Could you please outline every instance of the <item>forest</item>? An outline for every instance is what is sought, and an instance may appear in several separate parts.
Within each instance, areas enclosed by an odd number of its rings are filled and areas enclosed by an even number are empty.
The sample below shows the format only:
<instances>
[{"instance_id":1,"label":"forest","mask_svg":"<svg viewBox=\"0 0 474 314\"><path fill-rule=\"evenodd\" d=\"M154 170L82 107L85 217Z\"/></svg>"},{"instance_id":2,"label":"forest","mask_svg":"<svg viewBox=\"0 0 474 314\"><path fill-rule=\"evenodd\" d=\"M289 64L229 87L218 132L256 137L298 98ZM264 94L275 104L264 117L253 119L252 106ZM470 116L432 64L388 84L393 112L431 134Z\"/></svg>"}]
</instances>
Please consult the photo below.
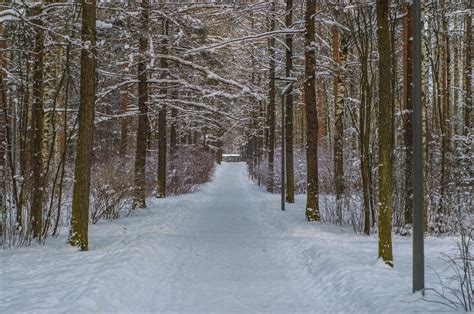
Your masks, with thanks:
<instances>
[{"instance_id":1,"label":"forest","mask_svg":"<svg viewBox=\"0 0 474 314\"><path fill-rule=\"evenodd\" d=\"M421 103L414 101L414 23L413 1L355 0L167 0L66 0L13 1L5 0L0 3L0 245L7 250L48 245L49 240L64 234L69 245L86 252L89 248L89 229L110 219L115 224L151 206L162 207L178 195L191 198L202 185L212 181L223 161L223 154L238 153L246 165L246 176L269 195L281 193L283 165L286 203L304 207L299 218L311 225L314 221L346 228L361 237L375 237L378 247L376 256L389 266L395 267L393 238L411 237L413 229L414 106L422 106L423 205L425 237L461 239L458 254L464 262L463 308L472 309L473 174L472 77L472 0L421 0Z\"/></svg>"}]
</instances>

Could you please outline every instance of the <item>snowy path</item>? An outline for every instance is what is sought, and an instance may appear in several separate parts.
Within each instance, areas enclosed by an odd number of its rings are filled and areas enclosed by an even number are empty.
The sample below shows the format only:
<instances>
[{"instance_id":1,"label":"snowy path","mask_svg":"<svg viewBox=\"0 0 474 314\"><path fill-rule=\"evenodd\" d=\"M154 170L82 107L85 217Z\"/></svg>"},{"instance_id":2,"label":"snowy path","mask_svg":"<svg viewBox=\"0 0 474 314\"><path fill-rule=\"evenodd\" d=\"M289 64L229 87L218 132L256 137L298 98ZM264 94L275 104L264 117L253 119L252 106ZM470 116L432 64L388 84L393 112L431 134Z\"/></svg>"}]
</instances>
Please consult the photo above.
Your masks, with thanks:
<instances>
[{"instance_id":1,"label":"snowy path","mask_svg":"<svg viewBox=\"0 0 474 314\"><path fill-rule=\"evenodd\" d=\"M64 247L65 238L50 241L46 247L20 249L0 256L3 265L7 265L0 272L2 295L0 299L0 312L37 310L132 311L224 312L293 311L308 311L314 299L302 289L298 276L279 255L280 240L263 235L258 223L258 207L261 202L251 190L254 186L249 183L246 177L244 164L225 163L217 169L214 181L201 187L197 193L164 200L152 200L148 209L137 213L132 217L91 227L90 252L80 252Z\"/></svg>"},{"instance_id":2,"label":"snowy path","mask_svg":"<svg viewBox=\"0 0 474 314\"><path fill-rule=\"evenodd\" d=\"M222 313L275 312L399 312L435 310L447 310L440 305L417 300L410 292L410 265L411 239L396 237L394 242L395 268L389 269L376 261L376 238L353 235L350 229L314 223L310 224L304 221L304 205L302 197L285 212L279 211L279 197L264 192L247 180L245 163L224 163L217 168L214 181L201 186L196 193L159 200L149 199L149 209L135 211L132 216L112 222L103 222L90 228L90 252L78 252L66 244L66 234L56 239L49 239L46 246L0 251L0 313L12 313L22 311L47 312L218 312ZM450 239L427 239L427 265L442 272L438 259L440 250L446 250L452 244ZM434 287L433 270L427 270L428 284Z\"/></svg>"},{"instance_id":3,"label":"snowy path","mask_svg":"<svg viewBox=\"0 0 474 314\"><path fill-rule=\"evenodd\" d=\"M302 290L290 267L278 254L279 242L277 238L270 238L262 234L257 217L259 199L254 198L245 176L245 166L241 164L225 164L217 170L215 181L196 195L200 200L189 216L185 218L176 238L172 240L170 250L175 246L179 249L179 253L172 263L175 267L167 278L159 278L157 282L166 282L165 286L157 283L157 295L152 310L193 311L203 312L213 310L221 312L268 311L288 311L310 309L311 297Z\"/></svg>"}]
</instances>

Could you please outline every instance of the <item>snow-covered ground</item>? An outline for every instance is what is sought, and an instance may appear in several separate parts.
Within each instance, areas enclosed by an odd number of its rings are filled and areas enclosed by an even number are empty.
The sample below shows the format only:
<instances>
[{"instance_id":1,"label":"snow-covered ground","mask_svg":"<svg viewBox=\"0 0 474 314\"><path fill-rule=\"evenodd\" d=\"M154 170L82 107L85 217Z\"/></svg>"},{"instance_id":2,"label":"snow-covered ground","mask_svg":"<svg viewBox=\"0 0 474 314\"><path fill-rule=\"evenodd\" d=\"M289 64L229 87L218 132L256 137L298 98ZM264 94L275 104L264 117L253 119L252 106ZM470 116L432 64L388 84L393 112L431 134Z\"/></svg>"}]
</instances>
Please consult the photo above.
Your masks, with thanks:
<instances>
[{"instance_id":1,"label":"snow-covered ground","mask_svg":"<svg viewBox=\"0 0 474 314\"><path fill-rule=\"evenodd\" d=\"M350 229L316 223L307 223L304 218L304 199L300 198L284 212L279 211L279 196L267 194L248 180L244 163L224 163L216 169L215 180L200 187L195 193L166 199L149 199L149 209L135 211L130 217L112 222L105 222L90 227L90 251L80 252L66 245L66 235L48 240L46 246L0 251L0 313L32 311L37 312L219 312L382 312L445 311L450 309L438 303L428 302L411 293L411 238L394 237L395 268L391 269L377 261L377 245L375 236L369 237L354 235ZM446 267L439 259L441 253L454 249L453 238L428 238L426 242L427 286L439 288L436 272L442 275ZM427 299L436 299L435 293L428 291Z\"/></svg>"}]
</instances>

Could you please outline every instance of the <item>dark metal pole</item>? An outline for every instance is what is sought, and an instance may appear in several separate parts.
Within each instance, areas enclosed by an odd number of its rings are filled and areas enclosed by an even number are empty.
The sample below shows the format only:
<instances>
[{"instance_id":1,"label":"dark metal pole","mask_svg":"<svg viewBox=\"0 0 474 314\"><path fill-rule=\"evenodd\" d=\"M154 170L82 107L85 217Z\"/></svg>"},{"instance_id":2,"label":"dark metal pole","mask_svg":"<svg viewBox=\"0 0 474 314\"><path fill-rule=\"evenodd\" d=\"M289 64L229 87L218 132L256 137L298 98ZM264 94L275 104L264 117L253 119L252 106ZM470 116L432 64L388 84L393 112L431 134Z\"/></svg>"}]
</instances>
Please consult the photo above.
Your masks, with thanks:
<instances>
[{"instance_id":1,"label":"dark metal pole","mask_svg":"<svg viewBox=\"0 0 474 314\"><path fill-rule=\"evenodd\" d=\"M421 86L422 65L421 54L421 33L422 25L420 0L414 0L413 5L413 51L414 55L413 72L413 98L414 102L413 113L413 204L413 292L421 291L424 295L424 202L423 179L424 181L423 168L422 131L422 119Z\"/></svg>"},{"instance_id":2,"label":"dark metal pole","mask_svg":"<svg viewBox=\"0 0 474 314\"><path fill-rule=\"evenodd\" d=\"M285 77L275 77L272 79L289 82L282 90L281 93L281 144L282 149L281 156L281 210L285 212L285 198L286 194L285 173L285 150L286 146L285 139L285 96L289 89L293 85L297 78Z\"/></svg>"},{"instance_id":3,"label":"dark metal pole","mask_svg":"<svg viewBox=\"0 0 474 314\"><path fill-rule=\"evenodd\" d=\"M284 90L282 90L281 97L281 210L285 212L285 194L286 190L285 173L285 150L286 146L285 139L285 97L287 88L284 88Z\"/></svg>"}]
</instances>

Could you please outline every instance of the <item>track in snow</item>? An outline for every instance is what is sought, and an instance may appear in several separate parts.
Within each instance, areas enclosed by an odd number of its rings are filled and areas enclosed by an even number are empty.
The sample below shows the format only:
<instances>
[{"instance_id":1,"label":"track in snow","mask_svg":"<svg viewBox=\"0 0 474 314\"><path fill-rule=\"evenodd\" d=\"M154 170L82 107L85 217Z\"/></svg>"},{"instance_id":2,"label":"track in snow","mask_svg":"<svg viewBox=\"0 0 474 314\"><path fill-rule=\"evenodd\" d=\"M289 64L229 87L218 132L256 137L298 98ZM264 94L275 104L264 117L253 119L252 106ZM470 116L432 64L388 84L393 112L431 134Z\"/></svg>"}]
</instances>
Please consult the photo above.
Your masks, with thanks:
<instances>
[{"instance_id":1,"label":"track in snow","mask_svg":"<svg viewBox=\"0 0 474 314\"><path fill-rule=\"evenodd\" d=\"M178 248L179 252L171 264L171 269L159 270L156 288L156 298L151 308L158 311L192 311L205 312L209 311L228 312L282 311L287 312L310 310L313 298L305 294L289 265L279 257L279 239L269 237L262 233L257 217L261 199L255 197L255 188L247 181L245 163L224 163L217 170L214 181L195 194L194 206L188 213L172 241L168 242L171 250Z\"/></svg>"}]
</instances>

